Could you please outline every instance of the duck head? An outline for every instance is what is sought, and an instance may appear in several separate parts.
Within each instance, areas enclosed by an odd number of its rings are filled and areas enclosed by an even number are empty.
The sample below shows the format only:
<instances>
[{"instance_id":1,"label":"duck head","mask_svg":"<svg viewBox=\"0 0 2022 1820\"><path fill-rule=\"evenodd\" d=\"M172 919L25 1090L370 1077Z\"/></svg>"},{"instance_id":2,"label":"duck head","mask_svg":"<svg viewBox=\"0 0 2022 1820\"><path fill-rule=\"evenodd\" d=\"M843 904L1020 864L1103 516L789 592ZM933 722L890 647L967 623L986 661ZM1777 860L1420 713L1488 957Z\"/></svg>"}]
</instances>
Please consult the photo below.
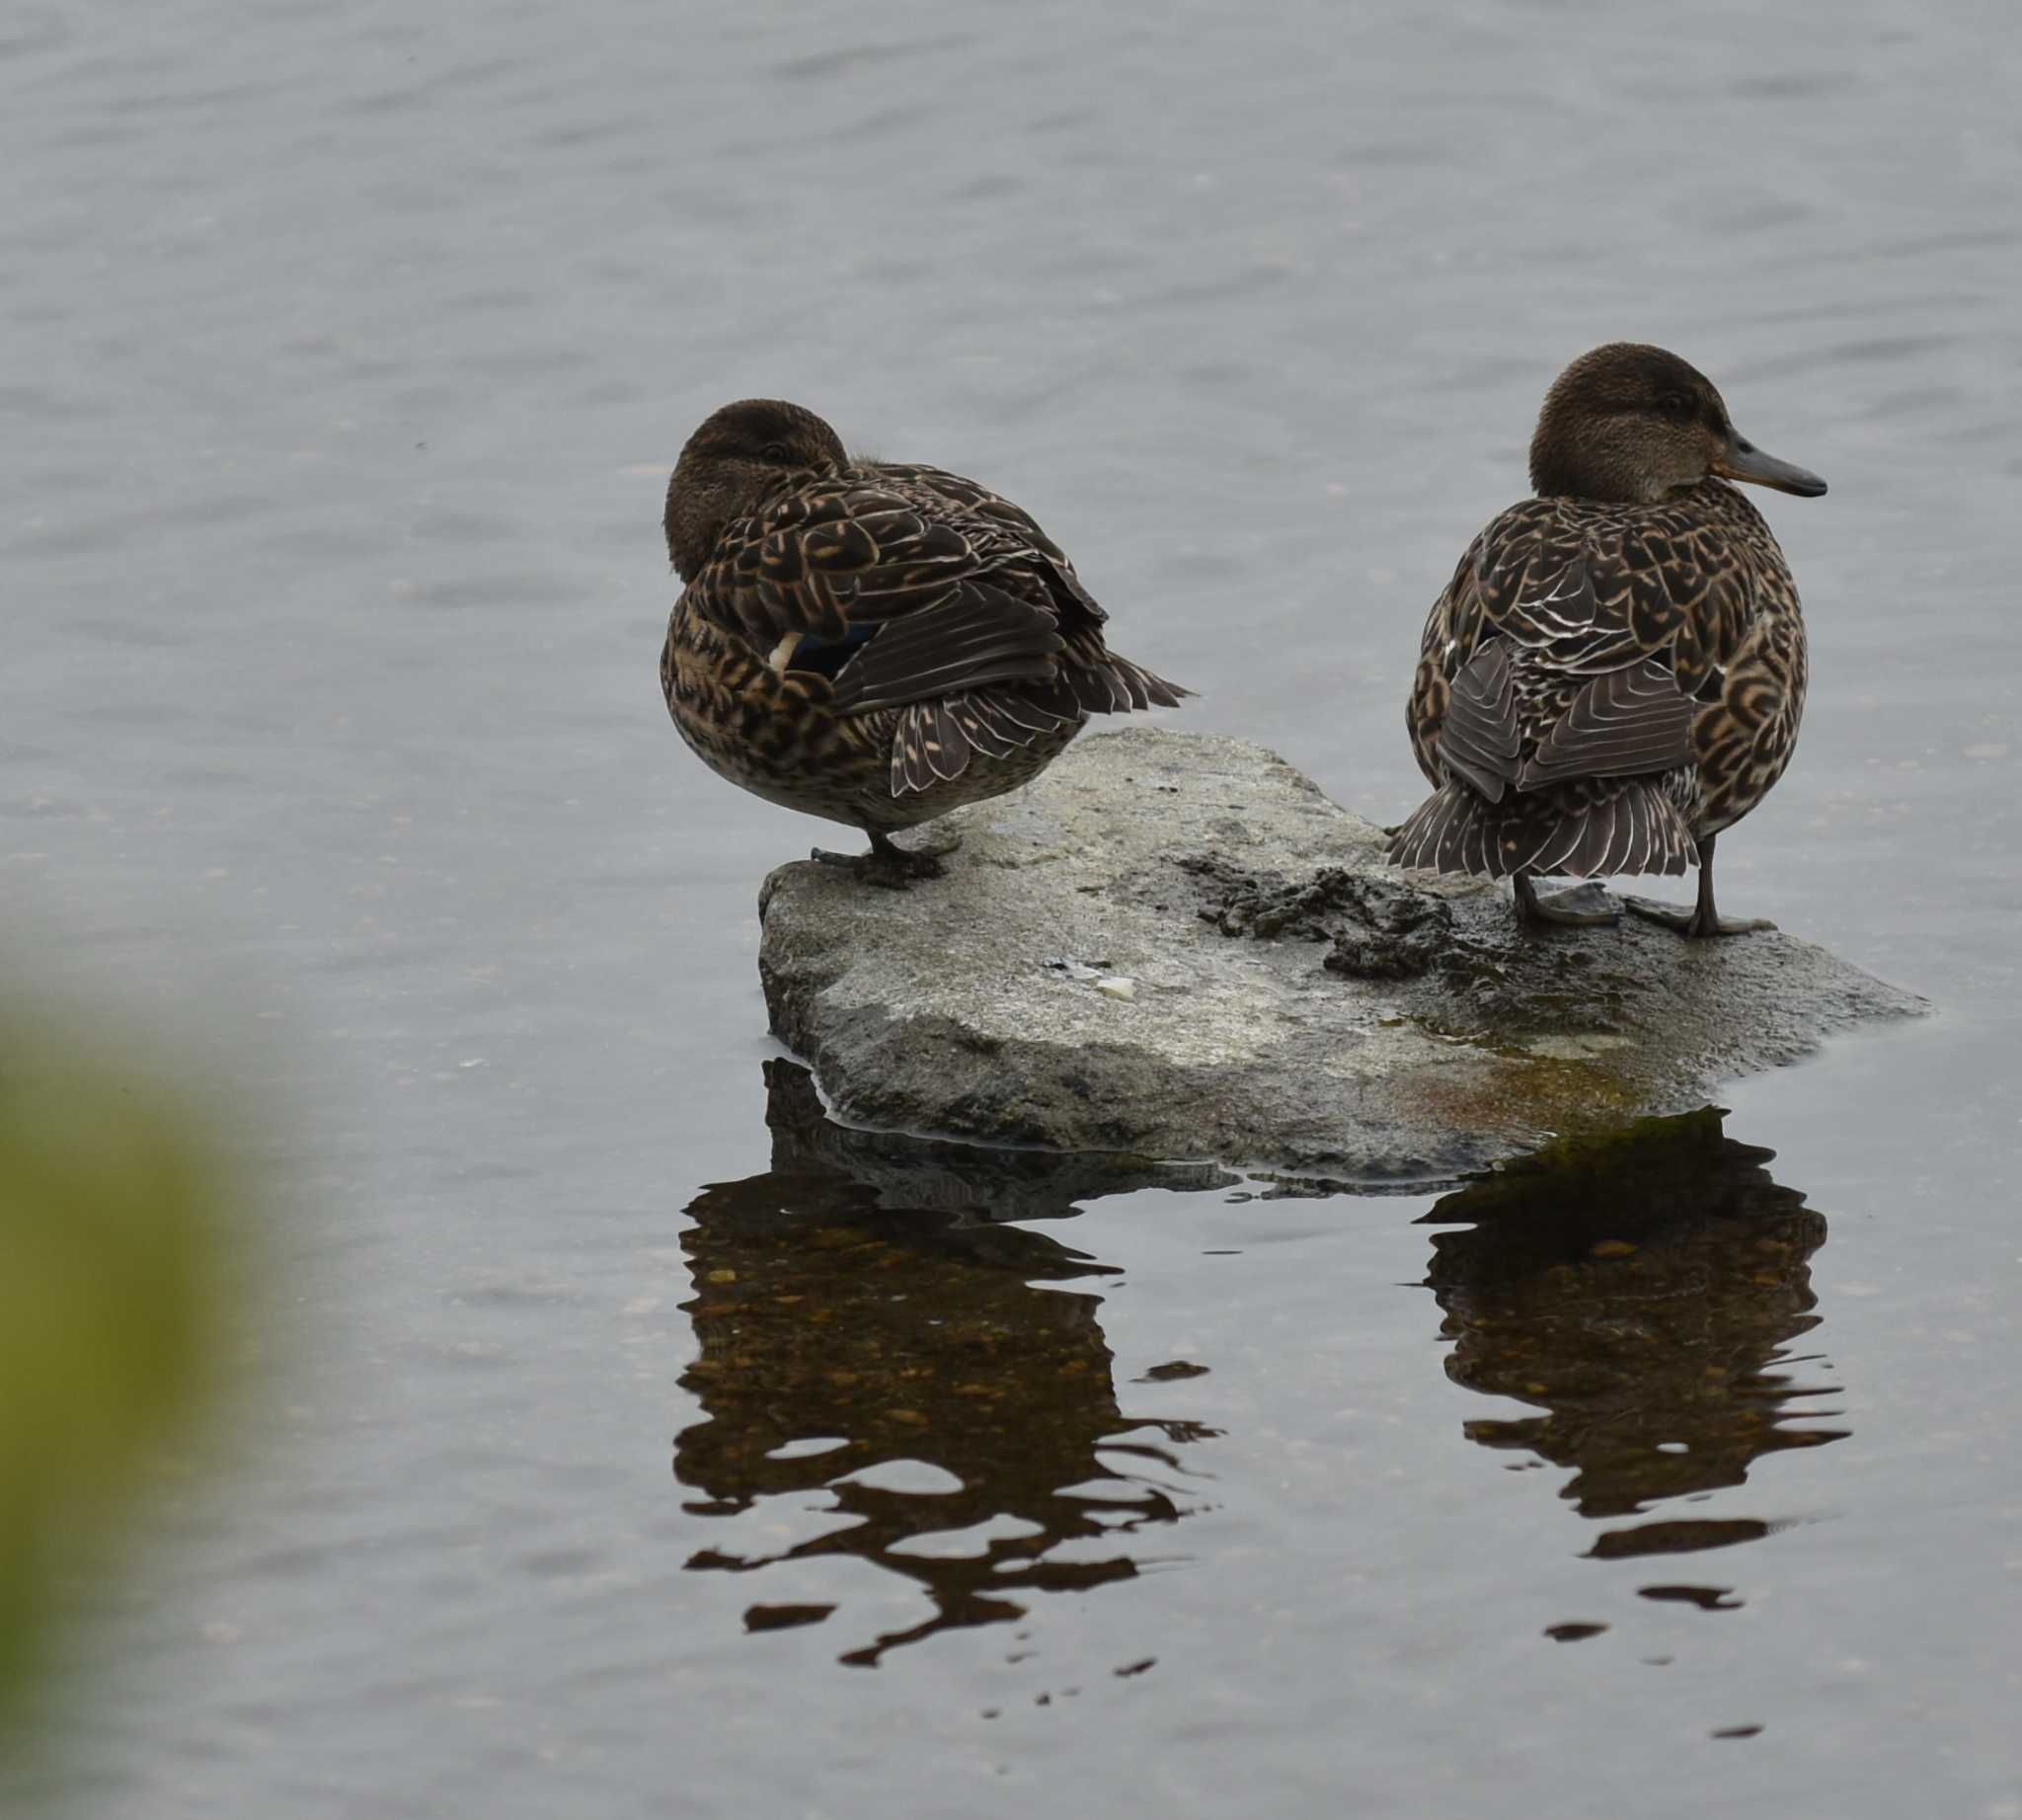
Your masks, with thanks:
<instances>
[{"instance_id":1,"label":"duck head","mask_svg":"<svg viewBox=\"0 0 2022 1820\"><path fill-rule=\"evenodd\" d=\"M729 404L709 416L687 440L670 478L662 521L670 560L684 584L704 566L727 524L757 510L772 493L793 476L846 466L847 455L833 429L817 414L786 401L754 399Z\"/></svg>"},{"instance_id":2,"label":"duck head","mask_svg":"<svg viewBox=\"0 0 2022 1820\"><path fill-rule=\"evenodd\" d=\"M1617 343L1597 348L1576 359L1555 381L1546 398L1530 447L1530 477L1536 494L1652 505L1688 489L1711 477L1750 482L1810 498L1827 493L1827 483L1810 472L1765 454L1736 431L1719 392L1705 376L1675 355L1652 346Z\"/></svg>"}]
</instances>

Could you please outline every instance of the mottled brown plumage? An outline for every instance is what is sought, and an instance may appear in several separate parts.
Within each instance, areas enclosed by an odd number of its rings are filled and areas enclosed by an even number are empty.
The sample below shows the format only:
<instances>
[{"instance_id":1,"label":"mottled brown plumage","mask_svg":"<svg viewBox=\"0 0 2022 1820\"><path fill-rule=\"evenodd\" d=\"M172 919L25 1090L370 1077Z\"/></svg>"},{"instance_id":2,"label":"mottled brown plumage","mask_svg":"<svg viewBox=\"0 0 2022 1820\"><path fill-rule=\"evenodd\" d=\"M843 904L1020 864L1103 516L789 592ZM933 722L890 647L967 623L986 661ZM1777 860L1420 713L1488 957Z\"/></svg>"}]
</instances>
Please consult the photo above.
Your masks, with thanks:
<instances>
[{"instance_id":1,"label":"mottled brown plumage","mask_svg":"<svg viewBox=\"0 0 2022 1820\"><path fill-rule=\"evenodd\" d=\"M1714 837L1751 810L1777 781L1794 751L1808 677L1805 631L1792 575L1763 517L1723 476L1814 496L1827 490L1815 476L1764 455L1737 435L1718 391L1680 358L1654 348L1614 343L1581 357L1551 388L1530 449L1535 496L1502 513L1473 541L1429 616L1406 715L1415 754L1436 791L1392 837L1396 864L1517 880L1519 907L1550 919L1528 883L1537 876L1701 871L1699 905L1674 924L1690 935L1724 932L1710 885Z\"/></svg>"},{"instance_id":2,"label":"mottled brown plumage","mask_svg":"<svg viewBox=\"0 0 2022 1820\"><path fill-rule=\"evenodd\" d=\"M819 417L783 401L749 400L717 411L692 435L669 482L664 522L670 558L686 586L673 610L661 664L663 694L680 735L718 774L774 803L866 830L877 860L894 866L907 858L888 835L1029 781L1067 746L1090 714L1175 705L1188 692L1107 651L1103 613L1059 549L1025 512L975 483L933 467L854 461Z\"/></svg>"}]
</instances>

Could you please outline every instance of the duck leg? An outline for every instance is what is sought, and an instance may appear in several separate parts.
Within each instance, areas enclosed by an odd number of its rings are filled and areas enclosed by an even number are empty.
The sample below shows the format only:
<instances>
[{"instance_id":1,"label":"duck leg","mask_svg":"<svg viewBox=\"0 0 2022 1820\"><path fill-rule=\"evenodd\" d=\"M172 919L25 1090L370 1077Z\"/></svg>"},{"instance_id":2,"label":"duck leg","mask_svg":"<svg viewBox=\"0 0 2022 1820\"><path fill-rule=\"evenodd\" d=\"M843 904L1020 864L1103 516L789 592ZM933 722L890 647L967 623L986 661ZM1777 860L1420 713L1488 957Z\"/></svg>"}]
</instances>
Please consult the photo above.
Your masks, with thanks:
<instances>
[{"instance_id":1,"label":"duck leg","mask_svg":"<svg viewBox=\"0 0 2022 1820\"><path fill-rule=\"evenodd\" d=\"M1513 879L1518 920L1523 923L1579 927L1607 926L1619 922L1621 910L1601 887L1590 880L1572 889L1540 898L1530 876L1518 873Z\"/></svg>"},{"instance_id":2,"label":"duck leg","mask_svg":"<svg viewBox=\"0 0 2022 1820\"><path fill-rule=\"evenodd\" d=\"M1715 837L1710 834L1698 837L1699 872L1696 906L1690 910L1650 900L1634 898L1624 899L1627 909L1638 916L1664 924L1688 938L1735 935L1776 928L1772 921L1761 918L1727 919L1718 914L1714 894L1713 869Z\"/></svg>"},{"instance_id":3,"label":"duck leg","mask_svg":"<svg viewBox=\"0 0 2022 1820\"><path fill-rule=\"evenodd\" d=\"M937 878L943 874L942 860L961 846L960 834L953 834L940 843L912 848L899 847L884 831L873 829L866 831L872 843L869 853L846 854L818 848L814 849L810 857L818 862L851 871L870 883L893 889L901 889L912 880Z\"/></svg>"}]
</instances>

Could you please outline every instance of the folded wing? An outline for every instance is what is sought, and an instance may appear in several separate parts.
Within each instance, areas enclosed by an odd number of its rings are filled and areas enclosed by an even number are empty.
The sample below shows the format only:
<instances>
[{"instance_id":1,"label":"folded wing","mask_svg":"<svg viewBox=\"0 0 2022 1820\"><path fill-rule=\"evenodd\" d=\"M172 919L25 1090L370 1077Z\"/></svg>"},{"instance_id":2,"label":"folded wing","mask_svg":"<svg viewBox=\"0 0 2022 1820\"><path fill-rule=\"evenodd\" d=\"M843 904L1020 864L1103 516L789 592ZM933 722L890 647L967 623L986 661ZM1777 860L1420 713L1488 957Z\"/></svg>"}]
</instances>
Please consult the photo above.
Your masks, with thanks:
<instances>
[{"instance_id":1,"label":"folded wing","mask_svg":"<svg viewBox=\"0 0 2022 1820\"><path fill-rule=\"evenodd\" d=\"M1607 672L1587 683L1546 733L1516 778L1519 788L1530 789L1583 777L1629 776L1668 771L1692 760L1691 728L1696 706L1680 690L1671 667L1653 658L1624 669Z\"/></svg>"}]
</instances>

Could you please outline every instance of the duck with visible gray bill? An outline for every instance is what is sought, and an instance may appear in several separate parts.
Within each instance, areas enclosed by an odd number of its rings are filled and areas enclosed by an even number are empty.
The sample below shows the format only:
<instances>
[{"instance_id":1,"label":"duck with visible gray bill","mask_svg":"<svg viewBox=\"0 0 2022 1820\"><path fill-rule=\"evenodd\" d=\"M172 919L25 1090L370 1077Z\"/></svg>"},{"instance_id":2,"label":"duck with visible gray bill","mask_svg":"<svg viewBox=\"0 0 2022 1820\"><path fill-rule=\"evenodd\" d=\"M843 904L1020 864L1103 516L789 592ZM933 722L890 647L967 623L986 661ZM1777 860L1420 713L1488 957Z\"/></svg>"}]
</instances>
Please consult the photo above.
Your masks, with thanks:
<instances>
[{"instance_id":1,"label":"duck with visible gray bill","mask_svg":"<svg viewBox=\"0 0 2022 1820\"><path fill-rule=\"evenodd\" d=\"M1583 924L1617 920L1621 910L1595 884L1550 897L1536 891L1537 878L1698 871L1697 901L1690 910L1629 898L1628 909L1693 937L1735 934L1771 925L1720 916L1713 893L1714 840L1759 803L1785 770L1798 736L1808 674L1806 633L1792 572L1766 522L1731 480L1815 498L1828 490L1818 476L1766 454L1739 434L1715 385L1683 359L1658 347L1611 343L1575 359L1549 390L1529 451L1534 496L1503 512L1473 541L1428 618L1406 714L1416 759L1436 791L1393 834L1389 856L1397 865L1511 880L1523 920Z\"/></svg>"}]
</instances>

